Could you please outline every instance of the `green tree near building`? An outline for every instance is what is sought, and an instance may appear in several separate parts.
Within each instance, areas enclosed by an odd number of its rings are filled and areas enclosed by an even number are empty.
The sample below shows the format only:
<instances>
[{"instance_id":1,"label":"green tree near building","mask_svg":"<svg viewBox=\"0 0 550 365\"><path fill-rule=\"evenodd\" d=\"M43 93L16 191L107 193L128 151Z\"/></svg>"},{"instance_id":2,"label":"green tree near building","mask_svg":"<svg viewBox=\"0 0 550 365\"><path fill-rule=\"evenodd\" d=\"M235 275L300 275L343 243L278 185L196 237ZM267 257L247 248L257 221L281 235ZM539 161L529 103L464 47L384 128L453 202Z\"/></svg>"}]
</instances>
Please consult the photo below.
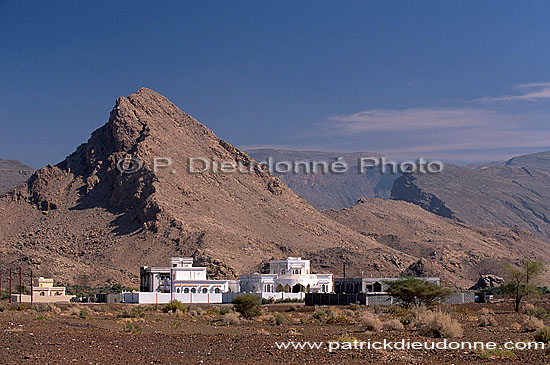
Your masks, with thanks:
<instances>
[{"instance_id":1,"label":"green tree near building","mask_svg":"<svg viewBox=\"0 0 550 365\"><path fill-rule=\"evenodd\" d=\"M514 299L514 311L519 312L523 300L539 295L540 292L537 288L538 280L540 276L544 271L545 265L542 261L538 260L531 261L525 259L517 266L507 261L504 262L505 282L502 287L503 293L509 297Z\"/></svg>"},{"instance_id":2,"label":"green tree near building","mask_svg":"<svg viewBox=\"0 0 550 365\"><path fill-rule=\"evenodd\" d=\"M450 289L442 287L432 282L412 277L407 277L392 281L385 282L388 286L387 292L392 296L400 301L402 306L407 307L424 305L429 306L435 304L438 300L443 299L451 295L453 293Z\"/></svg>"}]
</instances>

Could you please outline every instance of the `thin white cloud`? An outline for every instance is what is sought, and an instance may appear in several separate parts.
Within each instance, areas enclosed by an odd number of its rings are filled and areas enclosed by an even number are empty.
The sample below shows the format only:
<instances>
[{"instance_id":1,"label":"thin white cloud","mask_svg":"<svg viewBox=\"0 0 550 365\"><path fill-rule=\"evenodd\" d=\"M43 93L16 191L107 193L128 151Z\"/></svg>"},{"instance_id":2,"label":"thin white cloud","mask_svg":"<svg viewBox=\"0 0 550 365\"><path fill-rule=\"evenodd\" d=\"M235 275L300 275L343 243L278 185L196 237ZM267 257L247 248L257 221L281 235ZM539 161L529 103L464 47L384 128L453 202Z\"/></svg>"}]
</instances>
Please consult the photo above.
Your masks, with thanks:
<instances>
[{"instance_id":1,"label":"thin white cloud","mask_svg":"<svg viewBox=\"0 0 550 365\"><path fill-rule=\"evenodd\" d=\"M486 124L494 119L494 115L491 111L471 108L410 108L401 110L395 109L380 109L368 110L346 115L338 115L330 117L331 124L331 128L338 129L351 133L373 131L397 131L442 128L450 128L475 127Z\"/></svg>"},{"instance_id":2,"label":"thin white cloud","mask_svg":"<svg viewBox=\"0 0 550 365\"><path fill-rule=\"evenodd\" d=\"M550 82L535 82L533 83L520 84L516 86L521 92L515 95L507 95L500 97L487 97L476 99L476 101L484 103L501 102L528 101L542 101L546 99L550 99Z\"/></svg>"}]
</instances>

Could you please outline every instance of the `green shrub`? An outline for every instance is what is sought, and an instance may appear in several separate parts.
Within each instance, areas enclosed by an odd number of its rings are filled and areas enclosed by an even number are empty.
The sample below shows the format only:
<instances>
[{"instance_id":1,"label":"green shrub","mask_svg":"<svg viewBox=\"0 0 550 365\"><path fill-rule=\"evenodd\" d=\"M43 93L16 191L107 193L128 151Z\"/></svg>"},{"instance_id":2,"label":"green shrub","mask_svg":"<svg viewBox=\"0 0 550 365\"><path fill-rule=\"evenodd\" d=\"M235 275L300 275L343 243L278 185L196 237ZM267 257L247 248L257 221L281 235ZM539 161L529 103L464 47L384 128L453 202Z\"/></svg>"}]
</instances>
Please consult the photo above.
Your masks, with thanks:
<instances>
[{"instance_id":1,"label":"green shrub","mask_svg":"<svg viewBox=\"0 0 550 365\"><path fill-rule=\"evenodd\" d=\"M546 343L550 343L550 327L545 327L537 330L534 337L536 341Z\"/></svg>"},{"instance_id":2,"label":"green shrub","mask_svg":"<svg viewBox=\"0 0 550 365\"><path fill-rule=\"evenodd\" d=\"M124 328L125 332L132 333L141 333L142 329L141 326L136 323L128 322L126 322Z\"/></svg>"},{"instance_id":3,"label":"green shrub","mask_svg":"<svg viewBox=\"0 0 550 365\"><path fill-rule=\"evenodd\" d=\"M345 316L341 315L336 315L338 316L332 316L328 317L326 323L329 324L347 324L351 323L350 319Z\"/></svg>"},{"instance_id":4,"label":"green shrub","mask_svg":"<svg viewBox=\"0 0 550 365\"><path fill-rule=\"evenodd\" d=\"M544 308L536 306L533 306L533 308L530 308L526 306L525 311L528 316L530 316L535 317L539 319L544 320L549 318L549 314L548 313Z\"/></svg>"},{"instance_id":5,"label":"green shrub","mask_svg":"<svg viewBox=\"0 0 550 365\"><path fill-rule=\"evenodd\" d=\"M81 309L79 313L79 317L82 319L88 319L89 315L89 311L86 309Z\"/></svg>"},{"instance_id":6,"label":"green shrub","mask_svg":"<svg viewBox=\"0 0 550 365\"><path fill-rule=\"evenodd\" d=\"M181 302L177 300L172 300L164 306L163 311L165 313L171 312L175 312L178 310L185 313L186 312L188 308Z\"/></svg>"},{"instance_id":7,"label":"green shrub","mask_svg":"<svg viewBox=\"0 0 550 365\"><path fill-rule=\"evenodd\" d=\"M272 318L272 322L276 324L277 325L281 325L286 322L287 319L286 316L280 313L276 313Z\"/></svg>"},{"instance_id":8,"label":"green shrub","mask_svg":"<svg viewBox=\"0 0 550 365\"><path fill-rule=\"evenodd\" d=\"M262 297L261 302L262 305L273 304L275 303L275 299L273 298L263 298Z\"/></svg>"},{"instance_id":9,"label":"green shrub","mask_svg":"<svg viewBox=\"0 0 550 365\"><path fill-rule=\"evenodd\" d=\"M145 315L142 309L141 308L136 306L137 307L132 307L130 308L126 307L121 310L117 317L120 318L141 318Z\"/></svg>"},{"instance_id":10,"label":"green shrub","mask_svg":"<svg viewBox=\"0 0 550 365\"><path fill-rule=\"evenodd\" d=\"M501 359L514 358L516 357L515 353L510 350L499 348L495 349L488 349L477 353L476 356L481 359L492 359L497 358Z\"/></svg>"},{"instance_id":11,"label":"green shrub","mask_svg":"<svg viewBox=\"0 0 550 365\"><path fill-rule=\"evenodd\" d=\"M42 321L40 320L48 320L48 317L44 315L36 317L32 320Z\"/></svg>"},{"instance_id":12,"label":"green shrub","mask_svg":"<svg viewBox=\"0 0 550 365\"><path fill-rule=\"evenodd\" d=\"M326 307L316 307L314 312L313 313L313 318L321 320L325 320L327 317L331 317L334 316L334 313L330 308Z\"/></svg>"},{"instance_id":13,"label":"green shrub","mask_svg":"<svg viewBox=\"0 0 550 365\"><path fill-rule=\"evenodd\" d=\"M250 318L258 316L261 314L260 298L257 296L251 293L240 295L234 298L232 302L236 311L241 314L245 318Z\"/></svg>"},{"instance_id":14,"label":"green shrub","mask_svg":"<svg viewBox=\"0 0 550 365\"><path fill-rule=\"evenodd\" d=\"M0 303L0 312L3 312L7 310L8 308L8 306L6 304L2 303Z\"/></svg>"},{"instance_id":15,"label":"green shrub","mask_svg":"<svg viewBox=\"0 0 550 365\"><path fill-rule=\"evenodd\" d=\"M228 313L232 312L232 308L228 306L223 306L219 308L219 313L220 315L224 315Z\"/></svg>"}]
</instances>

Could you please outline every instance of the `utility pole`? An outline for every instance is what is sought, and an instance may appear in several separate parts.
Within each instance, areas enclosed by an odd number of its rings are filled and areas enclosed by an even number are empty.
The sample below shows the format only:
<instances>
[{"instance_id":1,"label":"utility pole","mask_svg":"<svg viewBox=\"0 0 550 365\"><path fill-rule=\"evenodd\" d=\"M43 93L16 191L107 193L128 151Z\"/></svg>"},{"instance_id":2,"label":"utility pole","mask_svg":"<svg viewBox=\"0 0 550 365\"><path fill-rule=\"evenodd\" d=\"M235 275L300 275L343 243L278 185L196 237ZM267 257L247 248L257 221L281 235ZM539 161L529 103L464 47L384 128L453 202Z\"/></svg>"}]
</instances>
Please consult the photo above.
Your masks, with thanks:
<instances>
[{"instance_id":1,"label":"utility pole","mask_svg":"<svg viewBox=\"0 0 550 365\"><path fill-rule=\"evenodd\" d=\"M3 299L2 286L2 272L0 269L0 301L4 300Z\"/></svg>"},{"instance_id":2,"label":"utility pole","mask_svg":"<svg viewBox=\"0 0 550 365\"><path fill-rule=\"evenodd\" d=\"M19 268L19 303L23 302L22 301L22 278L21 265Z\"/></svg>"},{"instance_id":3,"label":"utility pole","mask_svg":"<svg viewBox=\"0 0 550 365\"><path fill-rule=\"evenodd\" d=\"M30 270L30 284L31 292L30 290L31 306L33 303L33 273L31 268Z\"/></svg>"},{"instance_id":4,"label":"utility pole","mask_svg":"<svg viewBox=\"0 0 550 365\"><path fill-rule=\"evenodd\" d=\"M346 264L344 260L343 265L343 277L346 278Z\"/></svg>"},{"instance_id":5,"label":"utility pole","mask_svg":"<svg viewBox=\"0 0 550 365\"><path fill-rule=\"evenodd\" d=\"M9 300L11 304L12 285L12 270L10 266L9 273Z\"/></svg>"}]
</instances>

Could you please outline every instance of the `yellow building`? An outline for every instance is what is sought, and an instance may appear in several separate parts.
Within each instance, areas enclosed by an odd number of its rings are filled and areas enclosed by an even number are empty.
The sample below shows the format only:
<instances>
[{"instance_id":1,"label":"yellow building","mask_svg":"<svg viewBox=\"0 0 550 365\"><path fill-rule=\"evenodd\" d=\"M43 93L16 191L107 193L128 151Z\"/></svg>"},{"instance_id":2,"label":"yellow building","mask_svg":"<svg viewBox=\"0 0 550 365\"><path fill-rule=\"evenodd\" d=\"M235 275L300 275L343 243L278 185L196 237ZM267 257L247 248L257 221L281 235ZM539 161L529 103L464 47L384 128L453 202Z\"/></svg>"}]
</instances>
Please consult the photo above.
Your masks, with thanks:
<instances>
[{"instance_id":1,"label":"yellow building","mask_svg":"<svg viewBox=\"0 0 550 365\"><path fill-rule=\"evenodd\" d=\"M70 295L66 295L66 287L58 287L54 286L54 279L48 278L40 277L38 281L38 286L32 289L33 296L32 297L34 303L68 303L74 296ZM12 303L13 302L31 303L31 295L21 295L21 299L19 298L19 294L12 294L11 299Z\"/></svg>"}]
</instances>

